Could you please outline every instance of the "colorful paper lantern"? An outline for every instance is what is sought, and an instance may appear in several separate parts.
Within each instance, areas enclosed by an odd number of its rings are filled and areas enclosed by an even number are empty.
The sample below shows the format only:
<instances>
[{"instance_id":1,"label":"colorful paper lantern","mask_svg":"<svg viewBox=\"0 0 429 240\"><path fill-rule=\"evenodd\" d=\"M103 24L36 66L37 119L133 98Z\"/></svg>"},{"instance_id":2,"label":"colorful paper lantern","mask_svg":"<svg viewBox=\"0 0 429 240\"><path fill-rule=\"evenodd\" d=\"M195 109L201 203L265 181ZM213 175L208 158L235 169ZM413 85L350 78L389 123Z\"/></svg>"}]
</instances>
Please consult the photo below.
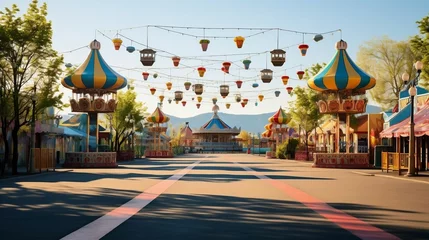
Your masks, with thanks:
<instances>
[{"instance_id":1,"label":"colorful paper lantern","mask_svg":"<svg viewBox=\"0 0 429 240\"><path fill-rule=\"evenodd\" d=\"M185 82L184 85L186 90L189 90L191 85L192 85L191 82Z\"/></svg>"},{"instance_id":2,"label":"colorful paper lantern","mask_svg":"<svg viewBox=\"0 0 429 240\"><path fill-rule=\"evenodd\" d=\"M119 38L113 38L112 41L114 45L115 50L119 50L121 45L123 41Z\"/></svg>"},{"instance_id":3,"label":"colorful paper lantern","mask_svg":"<svg viewBox=\"0 0 429 240\"><path fill-rule=\"evenodd\" d=\"M229 69L231 65L231 63L229 62L223 62L223 67L225 68L225 72L228 73L229 73Z\"/></svg>"},{"instance_id":4,"label":"colorful paper lantern","mask_svg":"<svg viewBox=\"0 0 429 240\"><path fill-rule=\"evenodd\" d=\"M229 94L229 85L220 85L220 95L224 98L228 96Z\"/></svg>"},{"instance_id":5,"label":"colorful paper lantern","mask_svg":"<svg viewBox=\"0 0 429 240\"><path fill-rule=\"evenodd\" d=\"M144 80L147 80L149 75L149 73L147 72L143 72L142 75Z\"/></svg>"},{"instance_id":6,"label":"colorful paper lantern","mask_svg":"<svg viewBox=\"0 0 429 240\"><path fill-rule=\"evenodd\" d=\"M270 83L272 80L273 75L273 71L270 69L264 69L260 71L261 75L260 74L261 78L261 79L263 83Z\"/></svg>"},{"instance_id":7,"label":"colorful paper lantern","mask_svg":"<svg viewBox=\"0 0 429 240\"><path fill-rule=\"evenodd\" d=\"M258 97L259 101L263 101L264 97L264 95L258 95Z\"/></svg>"},{"instance_id":8,"label":"colorful paper lantern","mask_svg":"<svg viewBox=\"0 0 429 240\"><path fill-rule=\"evenodd\" d=\"M126 51L130 52L128 53L133 53L135 51L135 47L133 46L127 46L126 49Z\"/></svg>"},{"instance_id":9,"label":"colorful paper lantern","mask_svg":"<svg viewBox=\"0 0 429 240\"><path fill-rule=\"evenodd\" d=\"M308 48L310 47L306 44L300 44L298 47L300 51L302 56L305 56Z\"/></svg>"},{"instance_id":10,"label":"colorful paper lantern","mask_svg":"<svg viewBox=\"0 0 429 240\"><path fill-rule=\"evenodd\" d=\"M241 106L244 108L246 105L246 103L242 102L241 101Z\"/></svg>"},{"instance_id":11,"label":"colorful paper lantern","mask_svg":"<svg viewBox=\"0 0 429 240\"><path fill-rule=\"evenodd\" d=\"M252 86L254 88L256 88L260 85L257 83L253 83Z\"/></svg>"},{"instance_id":12,"label":"colorful paper lantern","mask_svg":"<svg viewBox=\"0 0 429 240\"><path fill-rule=\"evenodd\" d=\"M319 41L323 40L323 35L319 34L316 34L313 39L314 39L315 42L319 42Z\"/></svg>"},{"instance_id":13,"label":"colorful paper lantern","mask_svg":"<svg viewBox=\"0 0 429 240\"><path fill-rule=\"evenodd\" d=\"M291 95L291 93L293 89L292 87L287 87L286 89L289 95L290 93Z\"/></svg>"},{"instance_id":14,"label":"colorful paper lantern","mask_svg":"<svg viewBox=\"0 0 429 240\"><path fill-rule=\"evenodd\" d=\"M203 84L200 84L198 83L193 85L193 89L196 95L201 95L203 92Z\"/></svg>"},{"instance_id":15,"label":"colorful paper lantern","mask_svg":"<svg viewBox=\"0 0 429 240\"><path fill-rule=\"evenodd\" d=\"M198 109L199 109L201 105L202 104L198 103L196 104L197 108Z\"/></svg>"},{"instance_id":16,"label":"colorful paper lantern","mask_svg":"<svg viewBox=\"0 0 429 240\"><path fill-rule=\"evenodd\" d=\"M177 56L173 56L172 58L173 64L175 67L178 67L180 62L181 58Z\"/></svg>"},{"instance_id":17,"label":"colorful paper lantern","mask_svg":"<svg viewBox=\"0 0 429 240\"><path fill-rule=\"evenodd\" d=\"M281 77L282 81L284 85L287 85L289 78L289 76L285 75Z\"/></svg>"},{"instance_id":18,"label":"colorful paper lantern","mask_svg":"<svg viewBox=\"0 0 429 240\"><path fill-rule=\"evenodd\" d=\"M249 100L247 99L243 99L243 101L246 105L247 104Z\"/></svg>"},{"instance_id":19,"label":"colorful paper lantern","mask_svg":"<svg viewBox=\"0 0 429 240\"><path fill-rule=\"evenodd\" d=\"M140 60L144 67L145 66L151 66L153 65L155 61L156 51L155 51L152 49L144 49L140 51Z\"/></svg>"},{"instance_id":20,"label":"colorful paper lantern","mask_svg":"<svg viewBox=\"0 0 429 240\"><path fill-rule=\"evenodd\" d=\"M175 100L177 101L181 101L183 98L183 92L181 91L175 91Z\"/></svg>"},{"instance_id":21,"label":"colorful paper lantern","mask_svg":"<svg viewBox=\"0 0 429 240\"><path fill-rule=\"evenodd\" d=\"M217 102L217 98L212 98L213 105L214 104L218 103Z\"/></svg>"},{"instance_id":22,"label":"colorful paper lantern","mask_svg":"<svg viewBox=\"0 0 429 240\"><path fill-rule=\"evenodd\" d=\"M202 97L201 96L197 96L197 101L200 103L202 101Z\"/></svg>"},{"instance_id":23,"label":"colorful paper lantern","mask_svg":"<svg viewBox=\"0 0 429 240\"><path fill-rule=\"evenodd\" d=\"M229 109L231 105L230 103L226 103L226 108Z\"/></svg>"},{"instance_id":24,"label":"colorful paper lantern","mask_svg":"<svg viewBox=\"0 0 429 240\"><path fill-rule=\"evenodd\" d=\"M172 86L172 83L171 82L167 82L166 85L167 89L170 90L171 90Z\"/></svg>"},{"instance_id":25,"label":"colorful paper lantern","mask_svg":"<svg viewBox=\"0 0 429 240\"><path fill-rule=\"evenodd\" d=\"M160 102L162 103L165 97L162 95L160 95L159 98Z\"/></svg>"},{"instance_id":26,"label":"colorful paper lantern","mask_svg":"<svg viewBox=\"0 0 429 240\"><path fill-rule=\"evenodd\" d=\"M202 67L200 67L197 69L200 77L204 77L205 71L206 73L206 68Z\"/></svg>"},{"instance_id":27,"label":"colorful paper lantern","mask_svg":"<svg viewBox=\"0 0 429 240\"><path fill-rule=\"evenodd\" d=\"M301 71L297 71L298 78L301 80L302 80L305 73L306 72L299 70Z\"/></svg>"},{"instance_id":28,"label":"colorful paper lantern","mask_svg":"<svg viewBox=\"0 0 429 240\"><path fill-rule=\"evenodd\" d=\"M153 96L156 91L156 89L154 88L150 88L150 91Z\"/></svg>"},{"instance_id":29,"label":"colorful paper lantern","mask_svg":"<svg viewBox=\"0 0 429 240\"><path fill-rule=\"evenodd\" d=\"M206 39L201 39L199 43L201 44L202 50L203 51L207 51L208 46L210 42L210 40Z\"/></svg>"},{"instance_id":30,"label":"colorful paper lantern","mask_svg":"<svg viewBox=\"0 0 429 240\"><path fill-rule=\"evenodd\" d=\"M246 70L248 70L250 66L251 60L245 59L247 60L243 60L243 63Z\"/></svg>"},{"instance_id":31,"label":"colorful paper lantern","mask_svg":"<svg viewBox=\"0 0 429 240\"><path fill-rule=\"evenodd\" d=\"M237 36L234 38L234 42L236 43L237 48L242 48L245 38L241 36Z\"/></svg>"},{"instance_id":32,"label":"colorful paper lantern","mask_svg":"<svg viewBox=\"0 0 429 240\"><path fill-rule=\"evenodd\" d=\"M239 88L240 89L242 85L243 81L239 80L238 80L234 83L236 83L238 89Z\"/></svg>"},{"instance_id":33,"label":"colorful paper lantern","mask_svg":"<svg viewBox=\"0 0 429 240\"><path fill-rule=\"evenodd\" d=\"M67 68L71 68L73 65L70 63L66 63L65 66Z\"/></svg>"},{"instance_id":34,"label":"colorful paper lantern","mask_svg":"<svg viewBox=\"0 0 429 240\"><path fill-rule=\"evenodd\" d=\"M186 103L186 101L183 101L181 102L183 106L186 106L187 101Z\"/></svg>"},{"instance_id":35,"label":"colorful paper lantern","mask_svg":"<svg viewBox=\"0 0 429 240\"><path fill-rule=\"evenodd\" d=\"M172 100L173 99L168 99L168 103L171 104Z\"/></svg>"},{"instance_id":36,"label":"colorful paper lantern","mask_svg":"<svg viewBox=\"0 0 429 240\"><path fill-rule=\"evenodd\" d=\"M241 100L241 95L240 94L236 94L235 97L236 102L240 102Z\"/></svg>"},{"instance_id":37,"label":"colorful paper lantern","mask_svg":"<svg viewBox=\"0 0 429 240\"><path fill-rule=\"evenodd\" d=\"M156 72L154 75L153 73L153 78L157 78L158 76L158 74Z\"/></svg>"},{"instance_id":38,"label":"colorful paper lantern","mask_svg":"<svg viewBox=\"0 0 429 240\"><path fill-rule=\"evenodd\" d=\"M286 56L286 52L284 50L280 49L275 49L270 52L271 54L271 61L273 65L274 66L278 67L283 66L284 62L285 64Z\"/></svg>"},{"instance_id":39,"label":"colorful paper lantern","mask_svg":"<svg viewBox=\"0 0 429 240\"><path fill-rule=\"evenodd\" d=\"M255 102L255 106L258 106L258 102Z\"/></svg>"},{"instance_id":40,"label":"colorful paper lantern","mask_svg":"<svg viewBox=\"0 0 429 240\"><path fill-rule=\"evenodd\" d=\"M222 67L221 70L225 73L229 74L229 70L225 70L227 69L224 67Z\"/></svg>"},{"instance_id":41,"label":"colorful paper lantern","mask_svg":"<svg viewBox=\"0 0 429 240\"><path fill-rule=\"evenodd\" d=\"M280 91L276 91L274 92L276 97L280 97L279 96L281 92Z\"/></svg>"}]
</instances>

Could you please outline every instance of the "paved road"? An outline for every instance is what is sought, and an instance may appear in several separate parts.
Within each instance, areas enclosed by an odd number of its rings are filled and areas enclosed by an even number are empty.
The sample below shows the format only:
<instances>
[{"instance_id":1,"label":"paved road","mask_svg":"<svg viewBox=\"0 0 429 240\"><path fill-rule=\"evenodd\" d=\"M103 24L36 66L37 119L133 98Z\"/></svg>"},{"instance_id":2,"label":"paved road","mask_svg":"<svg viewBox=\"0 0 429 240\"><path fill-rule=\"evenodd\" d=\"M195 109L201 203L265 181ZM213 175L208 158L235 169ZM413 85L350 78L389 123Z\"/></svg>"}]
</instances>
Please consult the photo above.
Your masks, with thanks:
<instances>
[{"instance_id":1,"label":"paved road","mask_svg":"<svg viewBox=\"0 0 429 240\"><path fill-rule=\"evenodd\" d=\"M280 160L272 160L250 155L211 155L190 155L173 159L138 160L115 169L78 169L65 173L57 173L0 181L0 235L2 239L204 239L397 239L429 239L429 184L354 174L351 170L311 168L308 163Z\"/></svg>"}]
</instances>

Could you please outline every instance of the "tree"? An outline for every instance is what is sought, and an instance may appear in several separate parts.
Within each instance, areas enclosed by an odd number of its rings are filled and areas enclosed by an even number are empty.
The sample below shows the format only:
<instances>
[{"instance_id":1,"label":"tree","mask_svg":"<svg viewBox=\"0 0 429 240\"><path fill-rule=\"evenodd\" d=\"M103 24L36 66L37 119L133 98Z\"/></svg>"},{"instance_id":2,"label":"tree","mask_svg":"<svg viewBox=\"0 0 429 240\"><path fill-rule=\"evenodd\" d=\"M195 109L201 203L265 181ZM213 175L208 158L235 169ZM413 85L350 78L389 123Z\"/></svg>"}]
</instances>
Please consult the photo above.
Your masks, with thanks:
<instances>
[{"instance_id":1,"label":"tree","mask_svg":"<svg viewBox=\"0 0 429 240\"><path fill-rule=\"evenodd\" d=\"M47 20L47 7L46 2L39 7L37 0L33 0L29 5L27 12L21 16L17 16L20 10L15 4L10 8L5 8L5 12L0 11L0 53L0 66L6 80L10 85L10 94L12 105L12 115L10 121L13 121L12 136L13 142L12 173L17 175L18 150L18 133L21 127L28 123L28 117L31 116L29 107L31 102L31 86L34 84L45 86L52 86L55 84L48 84L56 82L62 71L60 67L63 61L52 48L52 22ZM44 95L38 101L39 110L46 106L51 104L49 96L54 96L48 94L47 101L43 101Z\"/></svg>"},{"instance_id":2,"label":"tree","mask_svg":"<svg viewBox=\"0 0 429 240\"><path fill-rule=\"evenodd\" d=\"M384 109L391 109L398 101L400 92L403 88L402 74L406 72L412 76L416 73L413 67L416 56L411 50L411 44L407 41L395 41L387 37L380 38L376 38L370 41L368 41L360 47L357 59L357 64L365 71L377 80L376 86L369 91L370 97Z\"/></svg>"},{"instance_id":3,"label":"tree","mask_svg":"<svg viewBox=\"0 0 429 240\"><path fill-rule=\"evenodd\" d=\"M310 68L305 69L305 72L304 79L308 80L309 79L317 74L322 69L328 64L324 63L321 63L323 64L315 63L317 64L313 64Z\"/></svg>"},{"instance_id":4,"label":"tree","mask_svg":"<svg viewBox=\"0 0 429 240\"><path fill-rule=\"evenodd\" d=\"M241 138L243 143L243 146L246 147L251 144L249 142L252 138L250 133L244 130L241 130L240 134L236 137L239 138Z\"/></svg>"},{"instance_id":5,"label":"tree","mask_svg":"<svg viewBox=\"0 0 429 240\"><path fill-rule=\"evenodd\" d=\"M119 152L123 143L131 136L132 132L132 123L125 121L126 117L129 116L134 120L134 131L141 131L143 127L142 121L146 114L147 107L145 107L143 103L136 100L138 94L134 91L134 87L129 87L127 91L123 92L118 92L118 102L117 107L115 112L113 113L106 114L106 117L110 123L115 134L113 136L114 141L113 146L114 151Z\"/></svg>"},{"instance_id":6,"label":"tree","mask_svg":"<svg viewBox=\"0 0 429 240\"><path fill-rule=\"evenodd\" d=\"M429 89L429 33L429 15L420 20L416 22L418 25L421 35L414 36L411 40L411 48L414 54L418 56L416 60L421 60L423 63L422 76L419 85L421 85L427 89ZM414 76L413 74L409 76Z\"/></svg>"}]
</instances>

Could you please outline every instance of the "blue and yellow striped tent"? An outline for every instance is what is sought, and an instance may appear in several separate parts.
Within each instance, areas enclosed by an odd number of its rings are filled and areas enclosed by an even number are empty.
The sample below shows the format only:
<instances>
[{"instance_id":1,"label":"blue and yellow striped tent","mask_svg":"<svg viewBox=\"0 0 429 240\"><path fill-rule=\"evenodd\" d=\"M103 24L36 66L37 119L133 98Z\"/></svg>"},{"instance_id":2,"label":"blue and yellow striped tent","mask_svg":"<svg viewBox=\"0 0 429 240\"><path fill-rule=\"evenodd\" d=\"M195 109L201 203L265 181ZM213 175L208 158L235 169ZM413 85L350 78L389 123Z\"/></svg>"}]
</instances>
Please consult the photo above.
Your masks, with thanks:
<instances>
[{"instance_id":1,"label":"blue and yellow striped tent","mask_svg":"<svg viewBox=\"0 0 429 240\"><path fill-rule=\"evenodd\" d=\"M376 85L376 80L361 69L354 63L346 52L347 43L342 40L336 43L337 52L331 61L317 74L308 80L307 84L311 89L322 92L326 91L328 92L351 91L364 91L372 88Z\"/></svg>"},{"instance_id":2,"label":"blue and yellow striped tent","mask_svg":"<svg viewBox=\"0 0 429 240\"><path fill-rule=\"evenodd\" d=\"M95 39L90 45L91 51L84 63L71 75L63 79L61 83L64 87L75 90L76 89L100 89L110 91L115 91L125 87L127 84L127 79L117 73L112 69L108 65L104 60L101 55L99 51L100 47L100 43Z\"/></svg>"}]
</instances>

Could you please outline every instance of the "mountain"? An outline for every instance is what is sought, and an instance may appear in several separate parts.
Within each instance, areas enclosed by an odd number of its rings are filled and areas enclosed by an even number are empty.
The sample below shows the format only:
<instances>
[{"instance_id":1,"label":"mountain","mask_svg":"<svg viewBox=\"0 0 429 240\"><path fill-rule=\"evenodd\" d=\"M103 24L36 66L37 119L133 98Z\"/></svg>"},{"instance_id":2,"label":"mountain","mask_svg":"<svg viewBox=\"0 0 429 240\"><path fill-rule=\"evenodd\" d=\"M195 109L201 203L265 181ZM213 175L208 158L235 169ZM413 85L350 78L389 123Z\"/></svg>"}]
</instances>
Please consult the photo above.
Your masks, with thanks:
<instances>
[{"instance_id":1,"label":"mountain","mask_svg":"<svg viewBox=\"0 0 429 240\"><path fill-rule=\"evenodd\" d=\"M228 124L231 128L235 126L252 133L261 133L265 131L264 127L268 122L268 118L272 116L276 112L253 115L239 115L224 113L219 112L218 115L224 122ZM190 127L193 129L199 128L211 119L214 113L205 113L199 115L187 118L181 118L169 115L170 119L169 123L172 124L173 128L178 127L182 124L185 124L185 122L189 122Z\"/></svg>"}]
</instances>

